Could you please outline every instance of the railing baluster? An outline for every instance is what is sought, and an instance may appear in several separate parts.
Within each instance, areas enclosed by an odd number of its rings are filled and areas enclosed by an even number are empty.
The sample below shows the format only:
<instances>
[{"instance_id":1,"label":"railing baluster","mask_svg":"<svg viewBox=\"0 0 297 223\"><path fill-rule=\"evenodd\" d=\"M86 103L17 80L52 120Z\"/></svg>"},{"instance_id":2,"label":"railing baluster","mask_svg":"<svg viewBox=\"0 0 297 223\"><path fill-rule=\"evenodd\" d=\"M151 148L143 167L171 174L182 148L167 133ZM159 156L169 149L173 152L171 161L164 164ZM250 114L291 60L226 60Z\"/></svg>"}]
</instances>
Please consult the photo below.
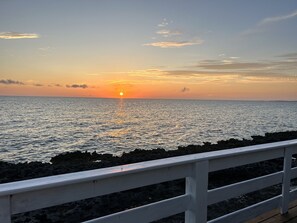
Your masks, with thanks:
<instances>
[{"instance_id":1,"label":"railing baluster","mask_svg":"<svg viewBox=\"0 0 297 223\"><path fill-rule=\"evenodd\" d=\"M0 197L0 222L3 223L11 223L11 214L10 205L11 207L10 202L10 196L3 196L5 197Z\"/></svg>"},{"instance_id":2,"label":"railing baluster","mask_svg":"<svg viewBox=\"0 0 297 223\"><path fill-rule=\"evenodd\" d=\"M288 212L289 199L290 193L291 172L292 154L292 149L290 148L284 148L284 158L283 169L284 173L283 178L282 191L281 210L281 214L284 214Z\"/></svg>"},{"instance_id":3,"label":"railing baluster","mask_svg":"<svg viewBox=\"0 0 297 223\"><path fill-rule=\"evenodd\" d=\"M207 222L207 204L208 180L209 162L207 161L203 161L201 162L197 162L193 164L193 171L192 176L186 178L186 193L191 195L191 203L188 211L186 211L185 216L185 222L188 223L202 223Z\"/></svg>"}]
</instances>

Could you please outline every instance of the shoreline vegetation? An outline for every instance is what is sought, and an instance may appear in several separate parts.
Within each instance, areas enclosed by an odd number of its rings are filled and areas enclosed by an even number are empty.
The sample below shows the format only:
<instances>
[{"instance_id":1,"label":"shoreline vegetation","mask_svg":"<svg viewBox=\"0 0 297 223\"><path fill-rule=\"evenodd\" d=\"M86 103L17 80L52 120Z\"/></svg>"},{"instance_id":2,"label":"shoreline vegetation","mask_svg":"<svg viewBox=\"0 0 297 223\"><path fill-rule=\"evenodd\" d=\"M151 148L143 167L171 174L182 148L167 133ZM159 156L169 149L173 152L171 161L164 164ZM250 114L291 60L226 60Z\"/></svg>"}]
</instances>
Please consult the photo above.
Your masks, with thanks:
<instances>
[{"instance_id":1,"label":"shoreline vegetation","mask_svg":"<svg viewBox=\"0 0 297 223\"><path fill-rule=\"evenodd\" d=\"M74 172L108 167L177 156L220 150L288 140L297 139L297 131L286 131L288 132L267 133L263 136L252 136L251 139L232 139L219 141L215 144L206 142L202 145L190 145L173 150L167 151L163 149L145 150L137 149L127 153L123 153L122 156L115 156L111 154L99 154L95 152L80 152L80 151L64 153L53 157L50 161L51 163L34 162L26 163L12 163L0 161L0 183L4 183L35 178ZM103 196L65 204L53 207L20 214L13 216L13 222L36 222L55 223L62 222L79 222L120 211L180 195L184 193L184 180L174 180L176 181L167 182ZM209 174L209 189L214 188L282 170L283 163L280 159L272 160L214 172ZM215 204L208 207L208 219L212 219L260 201L270 198L279 194L281 190L280 185L275 185L260 191L254 192L232 199ZM184 214L181 214L157 221L160 223L175 223L184 221Z\"/></svg>"}]
</instances>

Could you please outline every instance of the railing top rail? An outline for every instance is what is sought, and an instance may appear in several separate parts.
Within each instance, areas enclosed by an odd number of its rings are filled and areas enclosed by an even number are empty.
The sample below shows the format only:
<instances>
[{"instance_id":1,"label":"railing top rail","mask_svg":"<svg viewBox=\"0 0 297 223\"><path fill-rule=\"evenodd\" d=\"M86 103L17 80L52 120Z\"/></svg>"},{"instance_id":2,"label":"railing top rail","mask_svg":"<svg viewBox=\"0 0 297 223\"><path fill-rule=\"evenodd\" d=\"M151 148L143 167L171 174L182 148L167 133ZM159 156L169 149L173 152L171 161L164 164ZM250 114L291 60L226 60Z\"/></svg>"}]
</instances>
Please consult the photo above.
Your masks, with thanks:
<instances>
[{"instance_id":1,"label":"railing top rail","mask_svg":"<svg viewBox=\"0 0 297 223\"><path fill-rule=\"evenodd\" d=\"M95 180L99 180L101 179L140 172L162 168L169 168L173 166L181 165L206 160L211 160L233 156L266 151L286 147L297 146L297 139L291 140L272 143L262 144L251 146L223 150L203 153L188 155L174 157L142 162L131 164L106 168L58 175L33 179L8 183L0 184L0 196L2 196L49 188L56 187Z\"/></svg>"}]
</instances>

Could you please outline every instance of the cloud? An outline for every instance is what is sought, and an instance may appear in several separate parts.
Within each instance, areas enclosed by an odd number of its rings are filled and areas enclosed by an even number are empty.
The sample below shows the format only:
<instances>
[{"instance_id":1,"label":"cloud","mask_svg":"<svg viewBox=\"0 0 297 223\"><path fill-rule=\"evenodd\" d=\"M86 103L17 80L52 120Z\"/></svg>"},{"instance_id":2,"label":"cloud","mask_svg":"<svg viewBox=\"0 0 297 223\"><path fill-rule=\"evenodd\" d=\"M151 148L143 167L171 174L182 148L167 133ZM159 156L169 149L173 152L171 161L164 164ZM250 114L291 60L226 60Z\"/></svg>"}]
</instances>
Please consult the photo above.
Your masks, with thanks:
<instances>
[{"instance_id":1,"label":"cloud","mask_svg":"<svg viewBox=\"0 0 297 223\"><path fill-rule=\"evenodd\" d=\"M58 84L51 83L53 84L48 84L48 87L64 87L62 85Z\"/></svg>"},{"instance_id":2,"label":"cloud","mask_svg":"<svg viewBox=\"0 0 297 223\"><path fill-rule=\"evenodd\" d=\"M186 85L190 83L199 85L209 83L228 83L239 82L243 83L256 82L292 82L297 83L297 78L296 69L293 69L293 73L292 71L287 72L282 69L266 70L207 70L199 69L193 66L191 70L190 68L184 70L180 69L175 70L157 69L137 70L128 72L130 76L134 78L136 84L143 84L144 82L151 83L165 83L182 84Z\"/></svg>"},{"instance_id":3,"label":"cloud","mask_svg":"<svg viewBox=\"0 0 297 223\"><path fill-rule=\"evenodd\" d=\"M227 80L250 80L257 81L280 80L278 81L284 80L289 81L287 80L297 81L297 58L289 60L278 60L262 61L256 62L252 61L248 62L235 60L228 60L227 62L224 60L205 60L199 61L198 65L191 67L194 69L178 70L160 70L157 72L153 72L160 77L164 76L175 77L181 79L187 79L200 80L205 78L211 80L217 80L223 78ZM295 54L287 54L281 56L295 56Z\"/></svg>"},{"instance_id":4,"label":"cloud","mask_svg":"<svg viewBox=\"0 0 297 223\"><path fill-rule=\"evenodd\" d=\"M24 83L22 82L9 79L5 80L1 79L3 80L0 80L0 84L11 85L24 85Z\"/></svg>"},{"instance_id":5,"label":"cloud","mask_svg":"<svg viewBox=\"0 0 297 223\"><path fill-rule=\"evenodd\" d=\"M39 38L39 35L34 33L27 33L11 32L1 32L0 35L0 39L8 39L6 40L15 39L32 39Z\"/></svg>"},{"instance_id":6,"label":"cloud","mask_svg":"<svg viewBox=\"0 0 297 223\"><path fill-rule=\"evenodd\" d=\"M84 84L74 84L70 85L66 85L67 88L80 88L84 89L88 88L88 85Z\"/></svg>"},{"instance_id":7,"label":"cloud","mask_svg":"<svg viewBox=\"0 0 297 223\"><path fill-rule=\"evenodd\" d=\"M293 58L289 59L285 58L286 59L275 60L257 61L259 62L249 61L250 62L235 60L228 61L222 60L209 60L199 61L198 65L194 66L199 72L197 73L210 73L226 75L230 74L235 75L239 77L247 77L247 76L267 78L290 78L296 81L297 75L296 71L297 69L297 58Z\"/></svg>"},{"instance_id":8,"label":"cloud","mask_svg":"<svg viewBox=\"0 0 297 223\"><path fill-rule=\"evenodd\" d=\"M281 57L291 59L297 59L297 53L288 53L286 54L279 55L276 57Z\"/></svg>"},{"instance_id":9,"label":"cloud","mask_svg":"<svg viewBox=\"0 0 297 223\"><path fill-rule=\"evenodd\" d=\"M158 27L165 27L169 25L169 24L166 18L164 19L163 20L159 25L158 23Z\"/></svg>"},{"instance_id":10,"label":"cloud","mask_svg":"<svg viewBox=\"0 0 297 223\"><path fill-rule=\"evenodd\" d=\"M280 60L261 61L257 62L248 62L236 60L204 60L199 62L195 67L198 68L208 70L218 70L216 71L226 70L233 71L231 70L240 71L278 71L276 72L285 71L290 71L296 73L297 65L297 58L291 57L295 55L294 54L291 54L282 56L291 56L288 61L288 57L285 57L285 60L282 59Z\"/></svg>"},{"instance_id":11,"label":"cloud","mask_svg":"<svg viewBox=\"0 0 297 223\"><path fill-rule=\"evenodd\" d=\"M190 91L190 89L186 87L185 87L180 91L183 93L188 92L186 91Z\"/></svg>"},{"instance_id":12,"label":"cloud","mask_svg":"<svg viewBox=\"0 0 297 223\"><path fill-rule=\"evenodd\" d=\"M178 48L186 46L197 45L198 45L203 43L203 40L198 40L196 41L166 41L156 42L144 44L146 46L151 46L163 48Z\"/></svg>"},{"instance_id":13,"label":"cloud","mask_svg":"<svg viewBox=\"0 0 297 223\"><path fill-rule=\"evenodd\" d=\"M178 69L171 70L166 67L141 70L136 70L125 72L135 80L151 82L174 83L182 84L186 86L190 83L195 84L210 83L208 82L217 83L222 82L226 83L239 82L245 83L252 82L285 82L292 81L293 83L297 83L297 57L296 59L297 53L289 53L275 56L273 60L251 60L247 61L236 57L224 59L218 60L211 59L198 61L198 63L189 67L188 66Z\"/></svg>"},{"instance_id":14,"label":"cloud","mask_svg":"<svg viewBox=\"0 0 297 223\"><path fill-rule=\"evenodd\" d=\"M262 63L254 62L235 62L231 60L225 60L221 61L218 61L218 63L213 63L215 62L209 63L203 63L203 62L196 67L207 69L216 69L214 70L221 69L236 70L249 69L253 69L266 68L271 66L271 64Z\"/></svg>"},{"instance_id":15,"label":"cloud","mask_svg":"<svg viewBox=\"0 0 297 223\"><path fill-rule=\"evenodd\" d=\"M158 24L159 30L155 31L159 36L153 38L153 42L144 44L142 45L147 46L151 46L163 48L180 48L186 46L198 45L203 43L204 41L196 37L193 37L189 39L193 40L188 40L187 41L188 37L184 38L183 36L185 36L183 33L176 29L168 29L169 23L167 19L163 19L162 23ZM177 37L175 36L179 36L179 38L170 38L170 41L163 41L165 37L166 38L173 37ZM170 23L174 23L171 20ZM161 39L162 40L157 40L157 39Z\"/></svg>"},{"instance_id":16,"label":"cloud","mask_svg":"<svg viewBox=\"0 0 297 223\"><path fill-rule=\"evenodd\" d=\"M257 61L246 61L241 59L215 60L200 60L197 64L190 67L188 66L183 69L169 70L165 68L155 69L140 70L132 71L128 74L131 76L150 79L152 80L169 81L169 79L182 80L186 81L193 80L197 80L203 78L210 78L215 77L219 78L226 77L230 79L237 79L251 77L254 79L263 79L267 80L272 79L291 79L295 81L297 80L297 58L294 57L297 56L297 53L289 53L278 56L277 55L278 59L271 60Z\"/></svg>"},{"instance_id":17,"label":"cloud","mask_svg":"<svg viewBox=\"0 0 297 223\"><path fill-rule=\"evenodd\" d=\"M37 50L44 51L50 51L52 48L48 46L46 47L37 48L39 49Z\"/></svg>"},{"instance_id":18,"label":"cloud","mask_svg":"<svg viewBox=\"0 0 297 223\"><path fill-rule=\"evenodd\" d=\"M295 10L295 11L289 14L280 16L264 18L264 19L257 23L255 27L244 31L241 35L246 36L244 35L248 35L256 33L263 32L263 29L266 25L278 22L285 20L291 19L297 16L297 10Z\"/></svg>"},{"instance_id":19,"label":"cloud","mask_svg":"<svg viewBox=\"0 0 297 223\"><path fill-rule=\"evenodd\" d=\"M109 81L109 84L113 85L115 89L119 91L125 89L130 89L134 87L133 81L122 80L118 80L116 81Z\"/></svg>"},{"instance_id":20,"label":"cloud","mask_svg":"<svg viewBox=\"0 0 297 223\"><path fill-rule=\"evenodd\" d=\"M293 18L297 16L297 10L289 14L280 16L273 17L269 17L264 19L258 23L258 26L266 25L267 24L281 21L286 20Z\"/></svg>"},{"instance_id":21,"label":"cloud","mask_svg":"<svg viewBox=\"0 0 297 223\"><path fill-rule=\"evenodd\" d=\"M37 87L41 87L45 85L41 84L40 84L36 83L38 84L33 84L33 86Z\"/></svg>"},{"instance_id":22,"label":"cloud","mask_svg":"<svg viewBox=\"0 0 297 223\"><path fill-rule=\"evenodd\" d=\"M169 70L160 75L169 76L170 78L175 77L181 79L191 79L194 84L196 80L199 81L209 82L221 80L219 81L243 81L250 80L257 81L284 80L297 81L297 75L292 74L294 75L278 72L256 71L219 71L213 71L193 70Z\"/></svg>"},{"instance_id":23,"label":"cloud","mask_svg":"<svg viewBox=\"0 0 297 223\"><path fill-rule=\"evenodd\" d=\"M166 70L168 71L164 71L160 74L168 76L167 75L178 77L195 77L203 75L229 75L230 73L231 72L223 71L212 71L194 70Z\"/></svg>"},{"instance_id":24,"label":"cloud","mask_svg":"<svg viewBox=\"0 0 297 223\"><path fill-rule=\"evenodd\" d=\"M180 35L182 34L181 32L176 30L162 29L163 30L158 30L156 33L164 37L168 37Z\"/></svg>"}]
</instances>

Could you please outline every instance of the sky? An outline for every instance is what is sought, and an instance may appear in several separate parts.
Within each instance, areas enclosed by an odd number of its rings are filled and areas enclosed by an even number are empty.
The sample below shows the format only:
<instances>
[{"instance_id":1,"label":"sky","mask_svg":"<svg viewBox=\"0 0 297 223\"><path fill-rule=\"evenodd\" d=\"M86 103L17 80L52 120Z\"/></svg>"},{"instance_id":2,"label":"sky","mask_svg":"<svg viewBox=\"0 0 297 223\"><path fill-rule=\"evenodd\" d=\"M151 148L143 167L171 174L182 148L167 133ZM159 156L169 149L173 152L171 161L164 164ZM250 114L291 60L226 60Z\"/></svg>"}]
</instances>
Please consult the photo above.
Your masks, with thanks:
<instances>
[{"instance_id":1,"label":"sky","mask_svg":"<svg viewBox=\"0 0 297 223\"><path fill-rule=\"evenodd\" d=\"M106 98L151 98L221 100L297 100L297 0L251 0L247 1L221 0L70 0L41 1L37 0L0 0L0 95L27 96L99 97Z\"/></svg>"}]
</instances>

